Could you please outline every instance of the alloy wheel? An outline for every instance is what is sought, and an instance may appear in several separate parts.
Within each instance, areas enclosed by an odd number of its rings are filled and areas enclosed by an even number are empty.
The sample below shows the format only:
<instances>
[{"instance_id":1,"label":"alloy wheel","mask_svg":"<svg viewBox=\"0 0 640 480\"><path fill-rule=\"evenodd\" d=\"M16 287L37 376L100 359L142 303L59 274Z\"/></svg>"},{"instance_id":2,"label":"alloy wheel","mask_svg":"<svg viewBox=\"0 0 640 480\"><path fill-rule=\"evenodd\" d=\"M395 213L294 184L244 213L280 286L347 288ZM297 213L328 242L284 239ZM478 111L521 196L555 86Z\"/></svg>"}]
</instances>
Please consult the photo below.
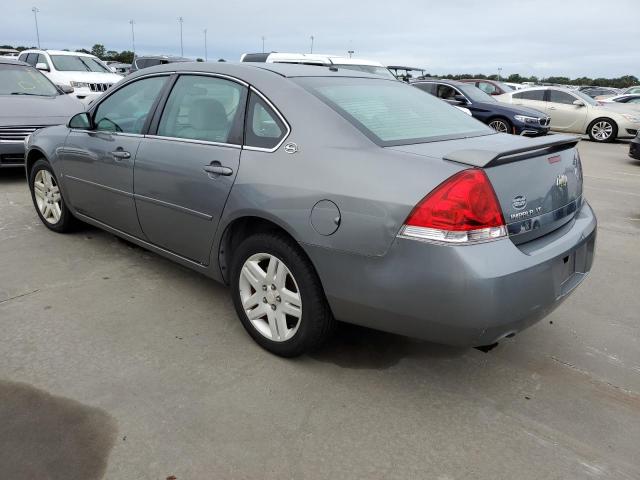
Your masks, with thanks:
<instances>
[{"instance_id":1,"label":"alloy wheel","mask_svg":"<svg viewBox=\"0 0 640 480\"><path fill-rule=\"evenodd\" d=\"M503 133L509 133L509 128L507 124L504 121L500 120L494 120L489 123L489 126L498 132Z\"/></svg>"},{"instance_id":2,"label":"alloy wheel","mask_svg":"<svg viewBox=\"0 0 640 480\"><path fill-rule=\"evenodd\" d=\"M36 173L33 186L36 203L40 213L47 223L54 225L60 221L62 214L62 199L59 188L53 175L47 169L41 169Z\"/></svg>"},{"instance_id":3,"label":"alloy wheel","mask_svg":"<svg viewBox=\"0 0 640 480\"><path fill-rule=\"evenodd\" d=\"M243 265L240 273L239 282L240 299L247 317L253 326L261 335L275 342L283 342L292 338L299 328L302 316L302 305L300 291L294 277L284 262L275 256L267 253L257 253L248 258Z\"/></svg>"},{"instance_id":4,"label":"alloy wheel","mask_svg":"<svg viewBox=\"0 0 640 480\"><path fill-rule=\"evenodd\" d=\"M594 138L599 141L603 141L608 140L611 136L613 132L613 126L609 122L605 121L599 121L593 125L591 129L591 133Z\"/></svg>"}]
</instances>

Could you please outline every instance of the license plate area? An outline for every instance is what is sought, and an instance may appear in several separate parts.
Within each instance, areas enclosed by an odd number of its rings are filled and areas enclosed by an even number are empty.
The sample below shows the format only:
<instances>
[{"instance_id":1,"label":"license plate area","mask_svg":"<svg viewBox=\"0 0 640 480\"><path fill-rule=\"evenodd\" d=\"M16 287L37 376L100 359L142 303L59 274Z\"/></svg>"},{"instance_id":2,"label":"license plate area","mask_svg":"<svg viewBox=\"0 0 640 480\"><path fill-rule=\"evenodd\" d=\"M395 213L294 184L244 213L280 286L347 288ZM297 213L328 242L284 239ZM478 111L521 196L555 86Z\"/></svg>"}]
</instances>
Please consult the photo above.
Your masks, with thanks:
<instances>
[{"instance_id":1,"label":"license plate area","mask_svg":"<svg viewBox=\"0 0 640 480\"><path fill-rule=\"evenodd\" d=\"M562 258L559 263L559 282L562 286L576 271L575 267L576 263L576 256L575 252L571 252L570 254L563 257Z\"/></svg>"}]
</instances>

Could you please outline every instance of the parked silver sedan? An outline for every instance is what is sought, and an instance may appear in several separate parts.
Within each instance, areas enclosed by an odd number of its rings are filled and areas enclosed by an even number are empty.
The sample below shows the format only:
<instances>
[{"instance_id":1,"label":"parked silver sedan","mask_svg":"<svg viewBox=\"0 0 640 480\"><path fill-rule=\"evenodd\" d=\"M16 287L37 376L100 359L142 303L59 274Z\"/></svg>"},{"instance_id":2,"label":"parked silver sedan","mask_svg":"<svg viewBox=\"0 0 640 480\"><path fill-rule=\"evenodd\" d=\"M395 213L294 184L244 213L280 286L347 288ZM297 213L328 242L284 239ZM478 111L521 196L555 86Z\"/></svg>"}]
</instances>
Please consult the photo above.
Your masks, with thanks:
<instances>
[{"instance_id":1,"label":"parked silver sedan","mask_svg":"<svg viewBox=\"0 0 640 480\"><path fill-rule=\"evenodd\" d=\"M448 344L473 346L488 345L520 331L549 314L585 277L592 266L597 220L583 196L581 166L575 138L561 135L532 139L500 134L447 104L404 83L349 70L294 65L181 63L146 69L127 78L67 125L36 132L29 138L26 169L36 211L49 230L66 233L79 220L104 229L230 286L237 314L249 334L263 347L281 356L294 356L319 346L339 320Z\"/></svg>"}]
</instances>

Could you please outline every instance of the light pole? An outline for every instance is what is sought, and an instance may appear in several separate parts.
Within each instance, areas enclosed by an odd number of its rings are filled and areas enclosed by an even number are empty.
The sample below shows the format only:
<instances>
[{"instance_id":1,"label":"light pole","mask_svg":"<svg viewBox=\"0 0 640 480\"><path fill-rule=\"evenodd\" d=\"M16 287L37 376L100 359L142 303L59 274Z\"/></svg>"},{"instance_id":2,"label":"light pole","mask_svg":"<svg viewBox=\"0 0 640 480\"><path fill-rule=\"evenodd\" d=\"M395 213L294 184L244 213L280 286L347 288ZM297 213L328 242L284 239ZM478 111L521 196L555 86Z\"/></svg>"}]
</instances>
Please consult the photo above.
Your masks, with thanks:
<instances>
[{"instance_id":1,"label":"light pole","mask_svg":"<svg viewBox=\"0 0 640 480\"><path fill-rule=\"evenodd\" d=\"M205 27L204 32L204 37L205 55L205 63L208 59L207 46L207 30Z\"/></svg>"},{"instance_id":2,"label":"light pole","mask_svg":"<svg viewBox=\"0 0 640 480\"><path fill-rule=\"evenodd\" d=\"M352 58L352 54L355 53L354 50L348 50L349 58Z\"/></svg>"},{"instance_id":3,"label":"light pole","mask_svg":"<svg viewBox=\"0 0 640 480\"><path fill-rule=\"evenodd\" d=\"M310 53L313 53L314 37L312 34L310 37L311 42Z\"/></svg>"},{"instance_id":4,"label":"light pole","mask_svg":"<svg viewBox=\"0 0 640 480\"><path fill-rule=\"evenodd\" d=\"M32 12L34 13L35 25L36 29L37 39L38 48L40 48L39 28L38 27L37 14L39 11L39 10L36 6L32 7Z\"/></svg>"},{"instance_id":5,"label":"light pole","mask_svg":"<svg viewBox=\"0 0 640 480\"><path fill-rule=\"evenodd\" d=\"M502 80L501 79L501 75L502 67L499 67L498 70L498 81Z\"/></svg>"},{"instance_id":6,"label":"light pole","mask_svg":"<svg viewBox=\"0 0 640 480\"><path fill-rule=\"evenodd\" d=\"M135 38L134 25L135 23L133 19L132 18L129 22L131 26L132 39L133 57L135 61L135 50L136 52L135 45Z\"/></svg>"},{"instance_id":7,"label":"light pole","mask_svg":"<svg viewBox=\"0 0 640 480\"><path fill-rule=\"evenodd\" d=\"M261 37L262 43L262 53L266 52L265 51L265 37L263 36Z\"/></svg>"},{"instance_id":8,"label":"light pole","mask_svg":"<svg viewBox=\"0 0 640 480\"><path fill-rule=\"evenodd\" d=\"M179 17L178 20L180 27L180 42L181 52L181 56L184 56L183 49L183 17Z\"/></svg>"}]
</instances>

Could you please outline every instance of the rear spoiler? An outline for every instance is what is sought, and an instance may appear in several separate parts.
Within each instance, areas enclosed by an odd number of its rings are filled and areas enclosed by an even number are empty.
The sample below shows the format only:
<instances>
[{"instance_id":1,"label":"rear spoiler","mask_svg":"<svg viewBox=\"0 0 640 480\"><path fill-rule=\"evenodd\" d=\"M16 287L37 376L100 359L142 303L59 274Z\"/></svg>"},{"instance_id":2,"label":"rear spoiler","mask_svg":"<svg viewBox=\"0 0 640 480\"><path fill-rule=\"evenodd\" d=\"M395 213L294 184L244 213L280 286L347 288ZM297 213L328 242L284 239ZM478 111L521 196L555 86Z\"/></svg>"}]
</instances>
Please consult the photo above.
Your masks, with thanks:
<instances>
[{"instance_id":1,"label":"rear spoiler","mask_svg":"<svg viewBox=\"0 0 640 480\"><path fill-rule=\"evenodd\" d=\"M549 137L542 137L532 138L527 146L509 150L499 151L482 150L478 149L457 150L447 154L443 157L445 160L470 165L477 167L489 167L519 161L530 158L554 153L574 147L581 140L577 137L564 135L553 135Z\"/></svg>"}]
</instances>

